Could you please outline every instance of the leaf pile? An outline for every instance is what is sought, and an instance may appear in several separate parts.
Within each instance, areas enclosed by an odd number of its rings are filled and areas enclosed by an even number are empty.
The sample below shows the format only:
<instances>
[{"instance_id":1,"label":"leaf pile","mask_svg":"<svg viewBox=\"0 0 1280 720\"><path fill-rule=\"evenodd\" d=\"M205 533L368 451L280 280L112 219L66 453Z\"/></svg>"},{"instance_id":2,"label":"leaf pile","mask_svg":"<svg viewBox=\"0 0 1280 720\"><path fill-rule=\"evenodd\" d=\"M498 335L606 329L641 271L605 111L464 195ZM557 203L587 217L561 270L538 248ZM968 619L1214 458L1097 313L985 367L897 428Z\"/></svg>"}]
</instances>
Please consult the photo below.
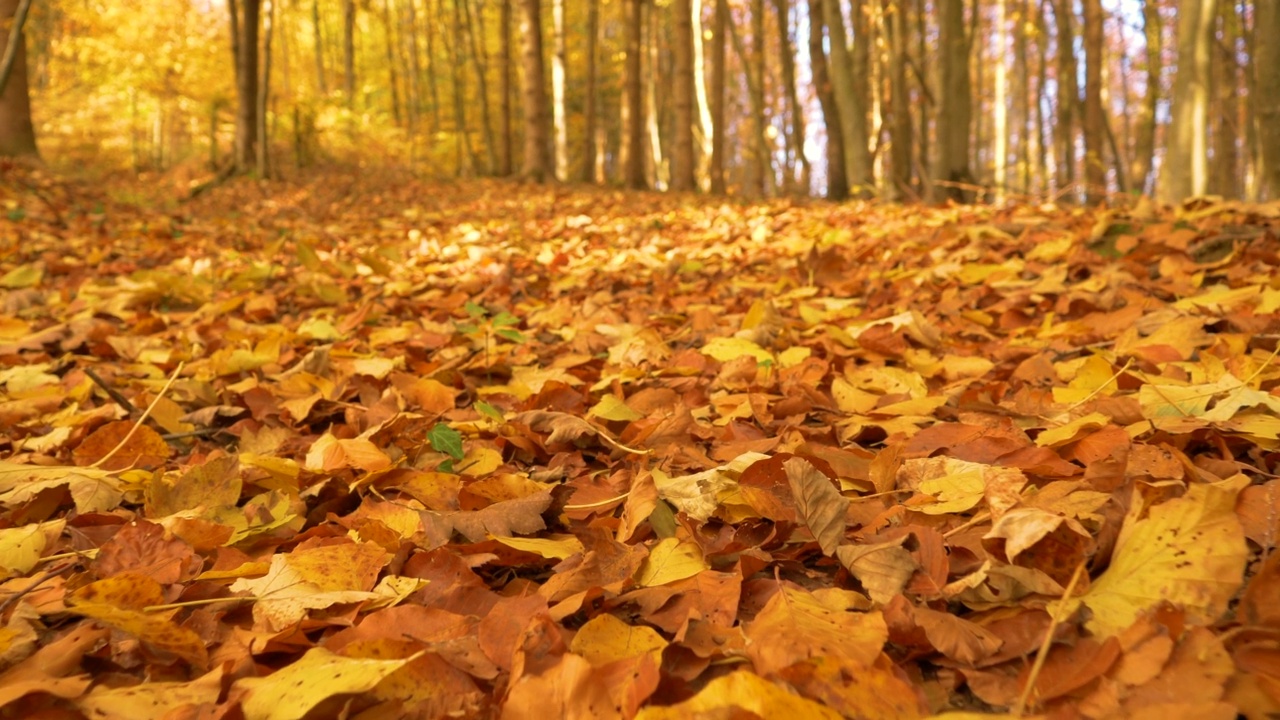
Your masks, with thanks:
<instances>
[{"instance_id":1,"label":"leaf pile","mask_svg":"<svg viewBox=\"0 0 1280 720\"><path fill-rule=\"evenodd\" d=\"M956 710L1091 717L1266 715L1280 710L1280 364L1280 207L1201 203L1176 209L947 208L741 202L483 182L430 186L409 178L354 180L322 175L287 185L232 184L185 206L126 203L29 172L4 189L0 314L0 705L9 716L325 718L330 717L678 718L703 713L791 717L909 718Z\"/></svg>"}]
</instances>

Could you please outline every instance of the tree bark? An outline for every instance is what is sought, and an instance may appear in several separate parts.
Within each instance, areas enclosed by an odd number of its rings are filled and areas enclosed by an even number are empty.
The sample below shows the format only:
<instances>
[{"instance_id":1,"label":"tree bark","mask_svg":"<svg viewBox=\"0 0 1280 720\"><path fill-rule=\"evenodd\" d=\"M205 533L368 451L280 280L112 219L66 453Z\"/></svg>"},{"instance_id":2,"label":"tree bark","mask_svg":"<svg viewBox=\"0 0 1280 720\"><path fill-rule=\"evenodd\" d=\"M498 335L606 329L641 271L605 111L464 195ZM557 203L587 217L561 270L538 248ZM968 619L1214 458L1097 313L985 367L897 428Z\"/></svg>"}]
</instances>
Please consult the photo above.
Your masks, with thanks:
<instances>
[{"instance_id":1,"label":"tree bark","mask_svg":"<svg viewBox=\"0 0 1280 720\"><path fill-rule=\"evenodd\" d=\"M274 32L275 5L274 0L265 0L265 7L262 15L263 27L262 65L261 80L258 87L255 123L257 124L256 170L259 178L267 178L270 173L270 140L267 121L272 63L272 43Z\"/></svg>"},{"instance_id":2,"label":"tree bark","mask_svg":"<svg viewBox=\"0 0 1280 720\"><path fill-rule=\"evenodd\" d=\"M797 183L803 194L808 194L810 190L811 167L805 151L805 120L803 107L800 103L796 79L795 59L788 27L788 0L773 0L778 29L779 57L789 116L787 125L786 138L800 169L800 175L798 179L789 173L787 179L788 184Z\"/></svg>"},{"instance_id":3,"label":"tree bark","mask_svg":"<svg viewBox=\"0 0 1280 720\"><path fill-rule=\"evenodd\" d=\"M1102 95L1103 34L1104 18L1101 0L1083 0L1084 18L1083 30L1086 59L1086 75L1083 122L1085 153L1086 202L1092 205L1103 201L1106 196L1107 177L1105 159L1105 123Z\"/></svg>"},{"instance_id":4,"label":"tree bark","mask_svg":"<svg viewBox=\"0 0 1280 720\"><path fill-rule=\"evenodd\" d=\"M13 19L13 25L7 38L3 63L4 74L0 81L0 157L39 156L34 128L31 118L24 26L31 0L0 0L0 20Z\"/></svg>"},{"instance_id":5,"label":"tree bark","mask_svg":"<svg viewBox=\"0 0 1280 720\"><path fill-rule=\"evenodd\" d=\"M319 8L319 0L313 0L311 16L314 40L314 58L317 89L320 95L327 95L327 84L325 76L325 72L321 26L321 18Z\"/></svg>"},{"instance_id":6,"label":"tree bark","mask_svg":"<svg viewBox=\"0 0 1280 720\"><path fill-rule=\"evenodd\" d=\"M596 175L597 154L595 145L598 120L598 80L597 63L599 23L599 0L587 0L586 72L585 87L583 162L580 174L580 181L588 183L597 180Z\"/></svg>"},{"instance_id":7,"label":"tree bark","mask_svg":"<svg viewBox=\"0 0 1280 720\"><path fill-rule=\"evenodd\" d=\"M1002 201L1008 184L1008 175L1007 170L1009 133L1008 128L1008 77L1006 60L1008 53L1008 0L996 0L997 18L991 33L994 49L994 84L992 122L992 134L993 184L997 202Z\"/></svg>"},{"instance_id":8,"label":"tree bark","mask_svg":"<svg viewBox=\"0 0 1280 720\"><path fill-rule=\"evenodd\" d=\"M1213 117L1214 159L1210 189L1213 194L1234 200L1241 197L1243 173L1240 168L1240 107L1239 66L1235 56L1239 31L1239 22L1234 3L1220 3L1219 10L1220 41L1214 44L1215 50L1212 54L1213 80L1216 108Z\"/></svg>"},{"instance_id":9,"label":"tree bark","mask_svg":"<svg viewBox=\"0 0 1280 720\"><path fill-rule=\"evenodd\" d=\"M431 104L431 122L429 130L433 138L441 129L440 107L440 97L436 71L437 67L436 59L435 42L437 23L439 12L434 19L429 0L425 8L426 14L425 23L425 39L426 73Z\"/></svg>"},{"instance_id":10,"label":"tree bark","mask_svg":"<svg viewBox=\"0 0 1280 720\"><path fill-rule=\"evenodd\" d=\"M1054 6L1057 40L1057 63L1058 67L1057 100L1057 117L1054 129L1056 149L1056 182L1059 192L1071 189L1075 182L1075 147L1074 116L1078 100L1078 87L1076 79L1076 63L1072 48L1074 40L1073 21L1073 0L1058 0Z\"/></svg>"},{"instance_id":11,"label":"tree bark","mask_svg":"<svg viewBox=\"0 0 1280 720\"><path fill-rule=\"evenodd\" d=\"M715 0L715 9L711 52L712 58L712 78L710 92L710 108L712 120L712 152L708 171L710 191L715 194L725 194L727 189L725 178L725 136L726 66L727 58L726 37L729 18L728 0Z\"/></svg>"},{"instance_id":12,"label":"tree bark","mask_svg":"<svg viewBox=\"0 0 1280 720\"><path fill-rule=\"evenodd\" d=\"M235 161L237 169L245 173L256 165L256 146L258 141L259 63L258 37L261 9L260 0L242 0L242 16L235 19L234 24L239 33L236 45L237 54L235 68L238 104L236 119L236 130ZM231 3L229 7L235 18L236 4Z\"/></svg>"},{"instance_id":13,"label":"tree bark","mask_svg":"<svg viewBox=\"0 0 1280 720\"><path fill-rule=\"evenodd\" d=\"M1270 187L1270 198L1280 198L1280 42L1275 42L1280 36L1280 0L1257 0L1255 7L1255 56L1252 60L1256 91L1254 110L1265 181Z\"/></svg>"},{"instance_id":14,"label":"tree bark","mask_svg":"<svg viewBox=\"0 0 1280 720\"><path fill-rule=\"evenodd\" d=\"M843 138L826 59L823 40L824 14L823 3L835 0L808 0L808 13L811 20L809 47L813 83L820 103L827 138L826 147L826 198L837 201L847 199L849 190L844 159Z\"/></svg>"},{"instance_id":15,"label":"tree bark","mask_svg":"<svg viewBox=\"0 0 1280 720\"><path fill-rule=\"evenodd\" d=\"M702 18L703 0L691 0L691 18L693 45L694 84L698 114L697 138L699 153L697 171L698 182L702 188L709 189L709 165L712 152L712 137L714 132L706 79L706 64L704 54L704 40Z\"/></svg>"},{"instance_id":16,"label":"tree bark","mask_svg":"<svg viewBox=\"0 0 1280 720\"><path fill-rule=\"evenodd\" d=\"M514 72L511 38L511 0L499 0L500 8L499 30L501 47L500 52L501 75L500 80L500 128L498 144L497 176L508 177L513 173L513 117L512 103L513 85L512 80Z\"/></svg>"},{"instance_id":17,"label":"tree bark","mask_svg":"<svg viewBox=\"0 0 1280 720\"><path fill-rule=\"evenodd\" d=\"M1161 177L1159 198L1164 202L1177 203L1189 197L1205 194L1207 187L1207 140L1209 85L1209 68L1213 23L1216 10L1216 0L1187 0L1179 5L1177 68L1173 90L1167 152Z\"/></svg>"},{"instance_id":18,"label":"tree bark","mask_svg":"<svg viewBox=\"0 0 1280 720\"><path fill-rule=\"evenodd\" d=\"M355 53L354 42L356 11L355 0L343 0L343 21L344 33L343 40L344 76L344 86L347 98L347 107L353 109L355 105L356 88L355 65Z\"/></svg>"},{"instance_id":19,"label":"tree bark","mask_svg":"<svg viewBox=\"0 0 1280 720\"><path fill-rule=\"evenodd\" d=\"M972 199L972 191L960 186L974 183L969 162L969 135L972 116L972 106L969 71L969 56L971 43L966 33L963 0L940 0L940 21L941 71L940 106L937 127L939 157L935 178L943 183L944 195L956 201L964 202Z\"/></svg>"},{"instance_id":20,"label":"tree bark","mask_svg":"<svg viewBox=\"0 0 1280 720\"><path fill-rule=\"evenodd\" d=\"M568 135L566 109L566 69L565 0L552 0L553 30L552 77L552 105L553 115L555 175L557 180L566 180L568 176Z\"/></svg>"},{"instance_id":21,"label":"tree bark","mask_svg":"<svg viewBox=\"0 0 1280 720\"><path fill-rule=\"evenodd\" d=\"M467 32L476 75L483 135L485 140L486 160L486 174L494 174L497 165L496 152L496 143L493 132L488 84L488 59L483 42L485 30L480 6L475 8L475 16L472 15L472 3L468 1L465 5L465 16Z\"/></svg>"},{"instance_id":22,"label":"tree bark","mask_svg":"<svg viewBox=\"0 0 1280 720\"><path fill-rule=\"evenodd\" d=\"M895 199L902 200L916 196L912 187L913 131L909 97L906 48L907 38L906 5L900 1L892 3L885 0L886 26L890 57L889 77L890 99L890 110L891 188Z\"/></svg>"},{"instance_id":23,"label":"tree bark","mask_svg":"<svg viewBox=\"0 0 1280 720\"><path fill-rule=\"evenodd\" d=\"M394 25L391 20L390 0L383 0L382 13L382 19L384 27L384 51L389 77L389 87L391 94L393 119L398 128L403 120L401 99L394 47Z\"/></svg>"},{"instance_id":24,"label":"tree bark","mask_svg":"<svg viewBox=\"0 0 1280 720\"><path fill-rule=\"evenodd\" d=\"M873 188L871 159L867 144L867 128L864 97L860 96L859 85L854 76L854 57L849 48L840 2L833 0L825 0L823 4L824 20L828 30L831 52L829 68L840 122L843 142L845 174L852 193L858 196L867 196ZM944 6L948 1L958 3L962 0L943 0Z\"/></svg>"},{"instance_id":25,"label":"tree bark","mask_svg":"<svg viewBox=\"0 0 1280 720\"><path fill-rule=\"evenodd\" d=\"M525 129L523 177L536 182L543 182L549 179L551 170L548 155L547 101L546 97L541 25L541 0L521 0L520 34L522 39L523 67L524 125Z\"/></svg>"},{"instance_id":26,"label":"tree bark","mask_svg":"<svg viewBox=\"0 0 1280 720\"><path fill-rule=\"evenodd\" d=\"M458 176L469 177L474 173L473 149L470 143L470 134L466 116L465 97L466 90L465 71L466 66L464 50L463 3L468 0L453 0L453 19L452 36L453 58L452 68L453 90L455 149L455 170Z\"/></svg>"},{"instance_id":27,"label":"tree bark","mask_svg":"<svg viewBox=\"0 0 1280 720\"><path fill-rule=\"evenodd\" d=\"M1138 111L1134 131L1134 155L1130 168L1130 186L1140 192L1149 192L1148 180L1153 166L1157 124L1156 115L1158 106L1163 46L1160 17L1156 0L1144 0L1142 8L1146 49L1145 55L1146 69L1146 91Z\"/></svg>"},{"instance_id":28,"label":"tree bark","mask_svg":"<svg viewBox=\"0 0 1280 720\"><path fill-rule=\"evenodd\" d=\"M659 83L660 67L657 36L658 32L656 5L652 0L647 0L641 4L644 30L644 58L642 64L641 77L644 84L645 120L645 133L648 152L646 156L646 183L648 187L667 187L669 183L669 169L665 160L659 127L659 108L657 96L657 87ZM666 87L668 79L662 84Z\"/></svg>"},{"instance_id":29,"label":"tree bark","mask_svg":"<svg viewBox=\"0 0 1280 720\"><path fill-rule=\"evenodd\" d=\"M643 23L642 0L622 0L625 17L625 44L624 89L628 110L624 130L626 150L626 158L623 181L625 186L635 189L645 188L644 137L643 83L641 75L643 44Z\"/></svg>"},{"instance_id":30,"label":"tree bark","mask_svg":"<svg viewBox=\"0 0 1280 720\"><path fill-rule=\"evenodd\" d=\"M674 32L674 51L675 65L672 87L674 95L673 102L675 118L674 145L671 155L671 189L675 191L690 191L695 189L694 118L694 86L692 8L692 0L675 0L672 5Z\"/></svg>"}]
</instances>

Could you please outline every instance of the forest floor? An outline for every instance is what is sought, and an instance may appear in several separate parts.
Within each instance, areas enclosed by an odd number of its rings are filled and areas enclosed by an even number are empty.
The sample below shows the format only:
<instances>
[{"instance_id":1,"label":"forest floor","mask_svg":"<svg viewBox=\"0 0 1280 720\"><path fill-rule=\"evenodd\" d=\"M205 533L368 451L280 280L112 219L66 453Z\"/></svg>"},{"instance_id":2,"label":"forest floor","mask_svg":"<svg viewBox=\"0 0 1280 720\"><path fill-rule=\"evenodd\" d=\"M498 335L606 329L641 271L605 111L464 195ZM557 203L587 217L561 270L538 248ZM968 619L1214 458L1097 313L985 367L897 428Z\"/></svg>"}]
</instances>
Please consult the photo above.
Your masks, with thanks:
<instances>
[{"instance_id":1,"label":"forest floor","mask_svg":"<svg viewBox=\"0 0 1280 720\"><path fill-rule=\"evenodd\" d=\"M8 166L0 178L0 715L18 717L291 719L332 717L677 718L708 711L718 716L908 718L947 712L1068 717L1226 718L1280 712L1280 362L1280 207L1205 201L1163 211L1142 200L1109 211L1042 205L951 207L724 199L480 181L439 185L392 174L321 173L287 182L234 181L186 203L157 196L143 184L88 185Z\"/></svg>"}]
</instances>

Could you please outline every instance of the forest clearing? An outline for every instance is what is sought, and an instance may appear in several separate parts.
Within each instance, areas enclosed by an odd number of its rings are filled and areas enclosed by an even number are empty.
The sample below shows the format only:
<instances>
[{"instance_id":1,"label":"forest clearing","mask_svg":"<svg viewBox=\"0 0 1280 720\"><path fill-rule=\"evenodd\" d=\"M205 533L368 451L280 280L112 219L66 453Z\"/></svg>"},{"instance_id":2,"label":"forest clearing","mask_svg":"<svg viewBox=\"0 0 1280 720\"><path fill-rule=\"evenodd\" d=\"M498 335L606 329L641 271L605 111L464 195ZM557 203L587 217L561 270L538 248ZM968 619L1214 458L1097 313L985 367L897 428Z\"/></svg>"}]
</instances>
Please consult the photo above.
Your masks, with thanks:
<instances>
[{"instance_id":1,"label":"forest clearing","mask_svg":"<svg viewBox=\"0 0 1280 720\"><path fill-rule=\"evenodd\" d=\"M1280 42L1280 1L1179 0L0 0L0 718L123 720L845 718L1267 718L1280 716Z\"/></svg>"}]
</instances>

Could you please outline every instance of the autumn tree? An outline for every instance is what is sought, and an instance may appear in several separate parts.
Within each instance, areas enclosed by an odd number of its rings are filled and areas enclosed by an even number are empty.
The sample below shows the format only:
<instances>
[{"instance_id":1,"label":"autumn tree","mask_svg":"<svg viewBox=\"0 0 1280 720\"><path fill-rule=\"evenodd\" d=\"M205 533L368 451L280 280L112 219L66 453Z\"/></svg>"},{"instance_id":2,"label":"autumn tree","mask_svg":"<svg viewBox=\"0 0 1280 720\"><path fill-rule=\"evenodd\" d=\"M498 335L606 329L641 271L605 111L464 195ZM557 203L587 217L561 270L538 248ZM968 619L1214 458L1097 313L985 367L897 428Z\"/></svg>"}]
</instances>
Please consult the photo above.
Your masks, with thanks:
<instances>
[{"instance_id":1,"label":"autumn tree","mask_svg":"<svg viewBox=\"0 0 1280 720\"><path fill-rule=\"evenodd\" d=\"M1280 198L1280 42L1275 41L1280 37L1280 0L1258 0L1256 4L1256 56L1253 60L1256 88L1255 110L1259 143L1262 155L1265 179L1270 184L1271 198Z\"/></svg>"},{"instance_id":2,"label":"autumn tree","mask_svg":"<svg viewBox=\"0 0 1280 720\"><path fill-rule=\"evenodd\" d=\"M623 0L623 6L626 38L625 43L624 89L627 112L624 125L625 160L623 171L623 184L630 188L637 189L646 187L644 156L644 134L643 81L641 75L643 43L643 0Z\"/></svg>"},{"instance_id":3,"label":"autumn tree","mask_svg":"<svg viewBox=\"0 0 1280 720\"><path fill-rule=\"evenodd\" d=\"M547 125L547 106L541 23L541 0L521 0L520 33L522 41L523 67L524 161L523 176L536 182L543 182L551 177L551 169L548 155L549 135Z\"/></svg>"},{"instance_id":4,"label":"autumn tree","mask_svg":"<svg viewBox=\"0 0 1280 720\"><path fill-rule=\"evenodd\" d=\"M971 195L964 186L973 182L970 166L970 148L969 144L972 107L969 62L971 39L966 32L963 0L940 0L941 96L938 123L938 160L935 177L943 184L945 194L954 200L965 200Z\"/></svg>"},{"instance_id":5,"label":"autumn tree","mask_svg":"<svg viewBox=\"0 0 1280 720\"><path fill-rule=\"evenodd\" d=\"M672 86L674 95L673 103L675 114L674 145L671 157L671 190L686 191L695 189L694 122L694 81L692 10L692 0L675 0L671 7L673 13L675 66Z\"/></svg>"},{"instance_id":6,"label":"autumn tree","mask_svg":"<svg viewBox=\"0 0 1280 720\"><path fill-rule=\"evenodd\" d=\"M725 147L726 119L725 115L726 93L726 71L727 53L726 38L729 16L728 0L714 0L715 4L711 50L712 76L710 91L710 110L712 125L711 157L708 170L710 192L717 194L726 193L725 164Z\"/></svg>"},{"instance_id":7,"label":"autumn tree","mask_svg":"<svg viewBox=\"0 0 1280 720\"><path fill-rule=\"evenodd\" d=\"M237 95L235 150L234 160L237 171L247 171L255 166L258 160L256 146L259 141L259 29L261 10L260 0L228 0Z\"/></svg>"},{"instance_id":8,"label":"autumn tree","mask_svg":"<svg viewBox=\"0 0 1280 720\"><path fill-rule=\"evenodd\" d=\"M829 67L843 142L845 172L851 191L858 195L866 195L873 186L872 161L867 144L868 135L864 97L860 95L854 69L854 56L850 50L840 1L836 0L826 0L822 3L831 52ZM959 5L963 0L944 0L944 6L950 1ZM963 18L959 24L963 33Z\"/></svg>"},{"instance_id":9,"label":"autumn tree","mask_svg":"<svg viewBox=\"0 0 1280 720\"><path fill-rule=\"evenodd\" d=\"M32 0L0 0L0 29L9 31L0 33L0 38L6 39L3 58L0 62L0 156L37 156L38 152L30 108L24 26Z\"/></svg>"},{"instance_id":10,"label":"autumn tree","mask_svg":"<svg viewBox=\"0 0 1280 720\"><path fill-rule=\"evenodd\" d=\"M1166 202L1175 203L1189 197L1203 194L1207 189L1208 175L1207 139L1209 86L1209 64L1212 47L1212 32L1217 0L1188 0L1180 3L1177 46L1178 63L1174 82L1168 144L1160 188L1160 198Z\"/></svg>"},{"instance_id":11,"label":"autumn tree","mask_svg":"<svg viewBox=\"0 0 1280 720\"><path fill-rule=\"evenodd\" d=\"M1083 0L1084 16L1083 32L1086 61L1086 73L1083 124L1083 131L1085 143L1085 176L1088 203L1097 203L1105 198L1106 184L1106 171L1103 158L1104 152L1105 122L1102 99L1103 27L1104 20L1101 0Z\"/></svg>"}]
</instances>

